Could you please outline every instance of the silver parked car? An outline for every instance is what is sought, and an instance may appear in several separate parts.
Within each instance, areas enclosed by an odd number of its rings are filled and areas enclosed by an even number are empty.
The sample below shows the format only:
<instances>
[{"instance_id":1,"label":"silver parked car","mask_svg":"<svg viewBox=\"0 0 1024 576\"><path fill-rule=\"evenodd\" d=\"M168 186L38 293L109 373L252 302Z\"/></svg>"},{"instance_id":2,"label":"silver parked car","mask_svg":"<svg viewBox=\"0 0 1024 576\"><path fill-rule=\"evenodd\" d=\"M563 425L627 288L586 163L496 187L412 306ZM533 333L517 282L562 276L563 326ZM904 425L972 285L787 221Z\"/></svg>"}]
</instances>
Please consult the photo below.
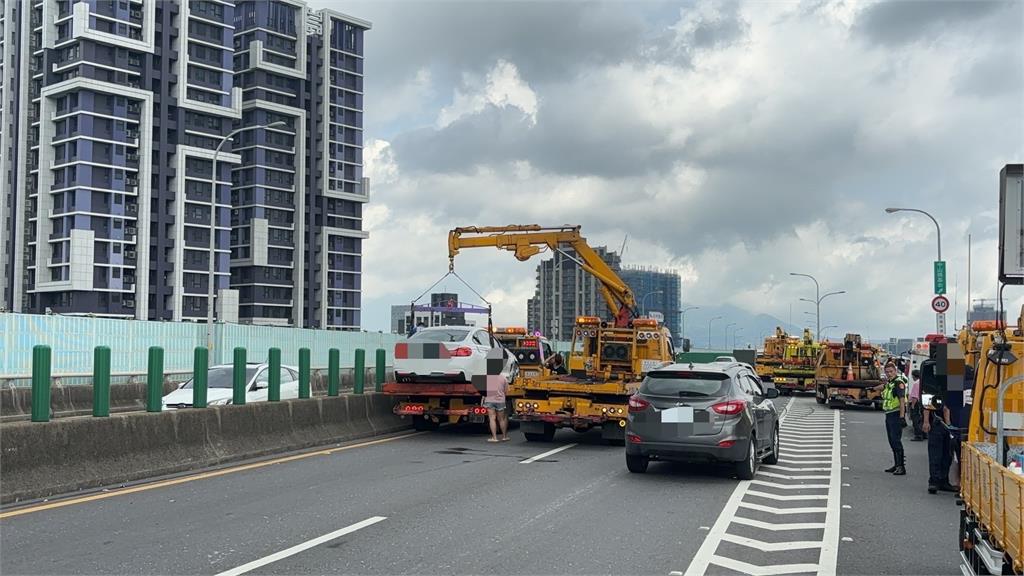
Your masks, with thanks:
<instances>
[{"instance_id":1,"label":"silver parked car","mask_svg":"<svg viewBox=\"0 0 1024 576\"><path fill-rule=\"evenodd\" d=\"M760 462L775 464L779 456L779 414L771 399L778 397L778 390L774 388L764 389L758 376L749 365L738 362L717 362L704 364L673 364L647 374L637 393L630 398L626 428L626 464L631 473L646 472L650 460L667 460L721 462L732 463L740 479L752 479Z\"/></svg>"}]
</instances>

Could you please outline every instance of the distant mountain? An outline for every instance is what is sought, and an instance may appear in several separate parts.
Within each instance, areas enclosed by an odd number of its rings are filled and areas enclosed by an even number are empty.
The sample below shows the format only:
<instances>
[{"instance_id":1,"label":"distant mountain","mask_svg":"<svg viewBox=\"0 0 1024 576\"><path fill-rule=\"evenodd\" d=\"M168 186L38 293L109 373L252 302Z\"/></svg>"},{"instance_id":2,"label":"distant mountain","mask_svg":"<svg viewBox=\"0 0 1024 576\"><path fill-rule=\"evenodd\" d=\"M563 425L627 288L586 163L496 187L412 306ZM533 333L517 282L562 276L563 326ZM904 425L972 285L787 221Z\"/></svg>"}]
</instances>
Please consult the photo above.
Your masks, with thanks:
<instances>
[{"instance_id":1,"label":"distant mountain","mask_svg":"<svg viewBox=\"0 0 1024 576\"><path fill-rule=\"evenodd\" d=\"M789 333L795 335L802 334L804 326L792 325L776 317L767 314L751 312L731 305L711 306L695 304L701 308L688 311L685 316L684 335L690 339L692 348L702 349L728 350L733 348L733 332L738 331L735 340L737 348L749 347L760 348L766 335L774 334L776 327L781 327ZM722 318L714 320L711 326L711 341L708 340L708 332L709 320L718 316ZM813 317L806 317L807 321L806 327L814 328ZM727 325L735 323L728 330L728 342L725 341ZM800 322L795 316L793 322ZM684 310L689 304L684 304Z\"/></svg>"}]
</instances>

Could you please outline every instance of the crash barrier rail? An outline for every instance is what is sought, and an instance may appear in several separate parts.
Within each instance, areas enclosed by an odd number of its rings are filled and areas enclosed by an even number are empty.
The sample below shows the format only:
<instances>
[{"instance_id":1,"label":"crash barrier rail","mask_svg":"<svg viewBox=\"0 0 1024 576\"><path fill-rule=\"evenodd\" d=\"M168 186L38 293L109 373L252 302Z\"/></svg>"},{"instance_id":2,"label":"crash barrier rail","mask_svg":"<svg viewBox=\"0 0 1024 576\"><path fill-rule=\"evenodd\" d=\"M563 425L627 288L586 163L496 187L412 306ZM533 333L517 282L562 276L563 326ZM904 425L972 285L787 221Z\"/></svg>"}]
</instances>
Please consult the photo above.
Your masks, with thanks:
<instances>
[{"instance_id":1,"label":"crash barrier rail","mask_svg":"<svg viewBox=\"0 0 1024 576\"><path fill-rule=\"evenodd\" d=\"M36 422L48 422L51 416L52 350L48 345L37 345L32 350L31 421ZM111 410L111 352L109 347L97 346L94 351L92 382L92 416L109 418ZM150 412L162 412L162 398L167 392L164 368L164 349L154 345L148 351L145 390L145 411ZM207 393L208 349L196 346L193 355L193 408L207 408ZM246 376L247 350L238 346L233 352L232 404L245 405L248 382ZM298 395L300 399L309 399L311 395L311 352L307 347L298 350ZM270 365L268 384L268 402L280 402L280 378L281 352L280 348L270 348L266 354ZM340 349L329 349L328 354L327 396L338 396L341 388ZM354 350L353 393L359 395L365 392L365 349ZM376 349L374 370L374 392L382 392L385 379L387 355L385 349Z\"/></svg>"},{"instance_id":2,"label":"crash barrier rail","mask_svg":"<svg viewBox=\"0 0 1024 576\"><path fill-rule=\"evenodd\" d=\"M111 370L114 385L135 375L141 380L147 374L148 347L157 346L164 350L164 367L167 374L191 373L195 346L208 347L207 324L191 322L167 322L73 316L24 314L0 312L0 386L28 386L31 375L31 351L34 345L45 344L51 346L53 376L61 378L64 384L86 383L91 378L95 346L108 346L112 349ZM354 349L374 350L383 348L390 365L395 344L405 340L405 335L364 332L216 323L212 331L212 346L208 360L209 365L231 364L235 347L247 348L253 360L266 361L265 353L271 348L279 347L282 353L281 362L288 365L298 365L298 349L309 348L315 369L327 359L329 349L338 349L341 354L340 368L353 368Z\"/></svg>"},{"instance_id":3,"label":"crash barrier rail","mask_svg":"<svg viewBox=\"0 0 1024 576\"><path fill-rule=\"evenodd\" d=\"M381 394L365 393L212 407L208 408L116 414L105 418L65 418L43 423L19 422L4 424L0 440L0 451L3 455L3 480L0 484L0 505L87 489L110 486L286 452L398 432L409 428L411 424L393 413L395 398Z\"/></svg>"}]
</instances>

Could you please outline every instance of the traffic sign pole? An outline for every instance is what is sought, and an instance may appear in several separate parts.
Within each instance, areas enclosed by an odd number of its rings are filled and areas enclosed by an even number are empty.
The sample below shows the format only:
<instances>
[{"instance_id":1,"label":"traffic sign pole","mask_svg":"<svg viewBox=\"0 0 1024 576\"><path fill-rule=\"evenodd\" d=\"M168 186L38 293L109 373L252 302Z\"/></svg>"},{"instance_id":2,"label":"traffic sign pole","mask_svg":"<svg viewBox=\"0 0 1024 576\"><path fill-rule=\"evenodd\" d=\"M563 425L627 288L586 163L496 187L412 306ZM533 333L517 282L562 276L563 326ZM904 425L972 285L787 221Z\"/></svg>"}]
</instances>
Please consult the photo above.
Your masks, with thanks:
<instances>
[{"instance_id":1,"label":"traffic sign pole","mask_svg":"<svg viewBox=\"0 0 1024 576\"><path fill-rule=\"evenodd\" d=\"M940 294L934 297L931 304L933 309L936 313L936 330L938 334L946 334L945 312L949 309L950 305L948 298ZM938 274L936 277L937 286L938 288ZM938 265L935 270L938 271Z\"/></svg>"}]
</instances>

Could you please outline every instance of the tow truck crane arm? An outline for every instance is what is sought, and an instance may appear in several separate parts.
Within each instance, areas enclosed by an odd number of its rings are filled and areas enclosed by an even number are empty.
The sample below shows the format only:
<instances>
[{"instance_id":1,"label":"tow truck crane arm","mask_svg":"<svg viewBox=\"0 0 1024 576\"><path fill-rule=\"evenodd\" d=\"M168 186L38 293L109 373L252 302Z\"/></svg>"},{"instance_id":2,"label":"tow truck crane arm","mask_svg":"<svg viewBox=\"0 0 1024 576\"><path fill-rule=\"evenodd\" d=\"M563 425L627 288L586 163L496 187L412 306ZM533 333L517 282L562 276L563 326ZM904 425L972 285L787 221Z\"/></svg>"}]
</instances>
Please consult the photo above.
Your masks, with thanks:
<instances>
[{"instance_id":1,"label":"tow truck crane arm","mask_svg":"<svg viewBox=\"0 0 1024 576\"><path fill-rule=\"evenodd\" d=\"M600 291L615 319L615 327L626 327L630 319L637 316L635 298L629 287L586 241L580 234L580 226L543 227L538 225L511 225L492 227L461 227L451 230L448 237L449 253L449 270L454 272L454 258L462 248L491 247L511 251L519 261L524 261L542 252L545 246L552 251L558 250L563 245L571 246L581 260L581 267L600 282Z\"/></svg>"}]
</instances>

